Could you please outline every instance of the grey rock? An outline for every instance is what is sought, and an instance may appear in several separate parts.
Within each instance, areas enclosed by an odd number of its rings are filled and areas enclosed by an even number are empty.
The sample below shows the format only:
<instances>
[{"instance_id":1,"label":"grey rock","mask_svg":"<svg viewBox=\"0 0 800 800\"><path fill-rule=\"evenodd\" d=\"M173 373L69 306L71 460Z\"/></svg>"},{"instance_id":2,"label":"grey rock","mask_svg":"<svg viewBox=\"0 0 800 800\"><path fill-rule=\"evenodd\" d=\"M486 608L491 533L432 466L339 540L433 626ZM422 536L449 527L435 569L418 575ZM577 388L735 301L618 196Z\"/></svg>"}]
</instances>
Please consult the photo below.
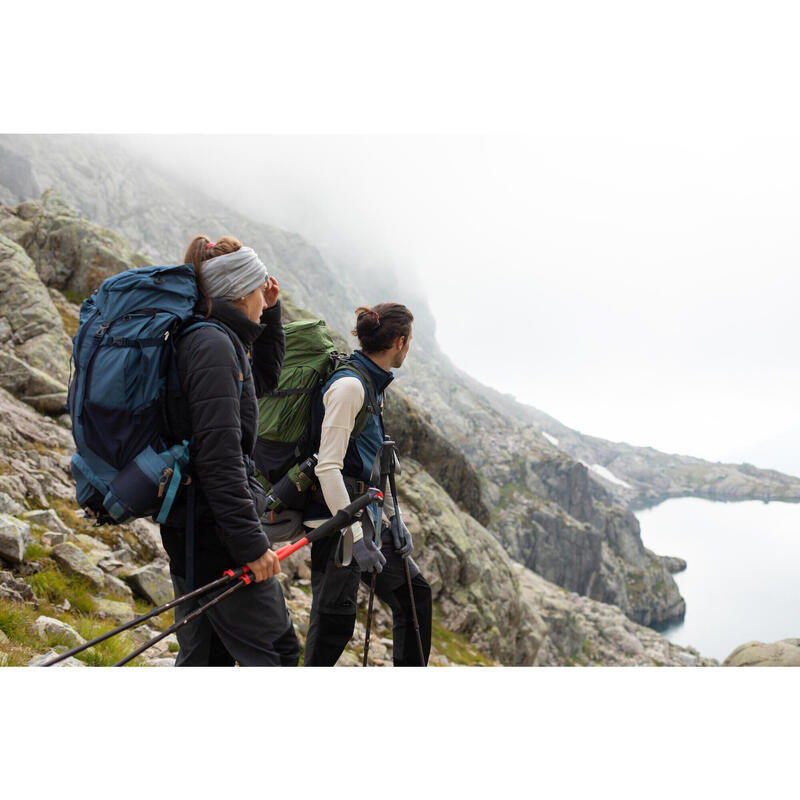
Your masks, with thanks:
<instances>
[{"instance_id":1,"label":"grey rock","mask_svg":"<svg viewBox=\"0 0 800 800\"><path fill-rule=\"evenodd\" d=\"M47 642L61 644L71 647L84 644L86 640L82 637L69 625L56 619L45 616L40 616L34 624L34 632L43 640Z\"/></svg>"},{"instance_id":2,"label":"grey rock","mask_svg":"<svg viewBox=\"0 0 800 800\"><path fill-rule=\"evenodd\" d=\"M61 567L71 573L85 578L96 589L102 589L105 584L105 577L103 571L91 564L85 553L76 546L70 542L66 542L53 548L52 557Z\"/></svg>"},{"instance_id":3,"label":"grey rock","mask_svg":"<svg viewBox=\"0 0 800 800\"><path fill-rule=\"evenodd\" d=\"M3 385L16 394L29 400L41 395L63 394L62 405L65 400L66 386L69 375L69 350L65 340L62 321L32 261L21 247L0 233L0 265L4 278L0 291L0 317L5 318L12 331L13 346L4 345L2 364Z\"/></svg>"},{"instance_id":4,"label":"grey rock","mask_svg":"<svg viewBox=\"0 0 800 800\"><path fill-rule=\"evenodd\" d=\"M124 238L80 217L55 191L44 191L40 202L28 202L14 208L6 208L0 219L0 231L21 244L34 260L40 279L50 286L89 295L107 277L134 266L143 266L147 260L133 253Z\"/></svg>"},{"instance_id":5,"label":"grey rock","mask_svg":"<svg viewBox=\"0 0 800 800\"><path fill-rule=\"evenodd\" d=\"M153 658L147 659L143 662L143 666L150 667L175 667L175 657L161 657L159 658Z\"/></svg>"},{"instance_id":6,"label":"grey rock","mask_svg":"<svg viewBox=\"0 0 800 800\"><path fill-rule=\"evenodd\" d=\"M43 545L51 548L57 545L64 543L67 539L67 534L61 532L45 531L40 538Z\"/></svg>"},{"instance_id":7,"label":"grey rock","mask_svg":"<svg viewBox=\"0 0 800 800\"><path fill-rule=\"evenodd\" d=\"M61 532L65 534L69 534L70 530L63 522L58 515L53 509L46 509L42 510L35 510L25 512L19 516L32 525L38 525L52 531Z\"/></svg>"},{"instance_id":8,"label":"grey rock","mask_svg":"<svg viewBox=\"0 0 800 800\"><path fill-rule=\"evenodd\" d=\"M100 539L96 537L81 533L79 533L74 535L74 540L85 548L89 548L91 550L102 550L107 554L111 551L107 544Z\"/></svg>"},{"instance_id":9,"label":"grey rock","mask_svg":"<svg viewBox=\"0 0 800 800\"><path fill-rule=\"evenodd\" d=\"M723 666L800 666L800 638L791 638L772 643L764 643L757 641L748 642L736 648L723 662Z\"/></svg>"},{"instance_id":10,"label":"grey rock","mask_svg":"<svg viewBox=\"0 0 800 800\"><path fill-rule=\"evenodd\" d=\"M60 654L57 649L52 649L44 654L36 656L28 662L27 666L40 666ZM70 657L53 666L57 667L84 667L87 666L74 657Z\"/></svg>"},{"instance_id":11,"label":"grey rock","mask_svg":"<svg viewBox=\"0 0 800 800\"><path fill-rule=\"evenodd\" d=\"M24 511L24 507L13 499L10 495L4 492L0 491L0 514L7 514L13 516L19 516Z\"/></svg>"},{"instance_id":12,"label":"grey rock","mask_svg":"<svg viewBox=\"0 0 800 800\"><path fill-rule=\"evenodd\" d=\"M114 576L125 568L125 564L121 561L108 554L106 554L97 559L97 566L105 572Z\"/></svg>"},{"instance_id":13,"label":"grey rock","mask_svg":"<svg viewBox=\"0 0 800 800\"><path fill-rule=\"evenodd\" d=\"M154 605L159 606L168 602L173 598L173 589L167 564L154 564L142 567L122 576L124 581L130 586L135 593Z\"/></svg>"},{"instance_id":14,"label":"grey rock","mask_svg":"<svg viewBox=\"0 0 800 800\"><path fill-rule=\"evenodd\" d=\"M133 593L130 587L125 583L114 575L106 573L104 578L106 590L113 595L125 598L126 601L132 601L133 597Z\"/></svg>"},{"instance_id":15,"label":"grey rock","mask_svg":"<svg viewBox=\"0 0 800 800\"><path fill-rule=\"evenodd\" d=\"M130 604L99 597L93 597L94 613L101 618L111 618L117 620L121 623L125 623L131 621L135 615L133 608Z\"/></svg>"},{"instance_id":16,"label":"grey rock","mask_svg":"<svg viewBox=\"0 0 800 800\"><path fill-rule=\"evenodd\" d=\"M25 535L30 533L29 525L7 514L0 514L0 557L12 564L20 564L23 560L26 547Z\"/></svg>"},{"instance_id":17,"label":"grey rock","mask_svg":"<svg viewBox=\"0 0 800 800\"><path fill-rule=\"evenodd\" d=\"M0 593L9 598L17 600L21 602L31 602L35 600L35 596L31 587L25 582L16 578L11 572L5 571L0 571Z\"/></svg>"},{"instance_id":18,"label":"grey rock","mask_svg":"<svg viewBox=\"0 0 800 800\"><path fill-rule=\"evenodd\" d=\"M669 573L676 574L684 571L687 567L687 562L682 558L666 556L661 556L660 559L662 563Z\"/></svg>"},{"instance_id":19,"label":"grey rock","mask_svg":"<svg viewBox=\"0 0 800 800\"><path fill-rule=\"evenodd\" d=\"M0 643L8 643L9 640L6 634L0 628Z\"/></svg>"},{"instance_id":20,"label":"grey rock","mask_svg":"<svg viewBox=\"0 0 800 800\"><path fill-rule=\"evenodd\" d=\"M127 526L135 535L137 540L139 553L140 557L150 561L160 559L166 560L167 554L162 545L159 526L143 518L139 518L127 524Z\"/></svg>"}]
</instances>

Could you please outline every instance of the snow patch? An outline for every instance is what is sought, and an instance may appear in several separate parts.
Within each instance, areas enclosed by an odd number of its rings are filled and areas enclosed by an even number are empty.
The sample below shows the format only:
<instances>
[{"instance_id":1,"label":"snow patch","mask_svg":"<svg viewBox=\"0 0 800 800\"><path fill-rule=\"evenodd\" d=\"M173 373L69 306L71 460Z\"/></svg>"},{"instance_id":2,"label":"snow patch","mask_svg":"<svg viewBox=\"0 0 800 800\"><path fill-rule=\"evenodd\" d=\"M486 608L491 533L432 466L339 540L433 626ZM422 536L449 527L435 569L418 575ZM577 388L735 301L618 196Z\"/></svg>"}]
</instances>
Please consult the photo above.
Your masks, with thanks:
<instances>
[{"instance_id":1,"label":"snow patch","mask_svg":"<svg viewBox=\"0 0 800 800\"><path fill-rule=\"evenodd\" d=\"M604 466L597 464L589 465L583 464L586 466L593 472L606 480L614 484L627 488L633 488L630 484L619 478Z\"/></svg>"},{"instance_id":2,"label":"snow patch","mask_svg":"<svg viewBox=\"0 0 800 800\"><path fill-rule=\"evenodd\" d=\"M552 445L557 446L559 442L559 440L555 437L543 431L542 430L542 434Z\"/></svg>"}]
</instances>

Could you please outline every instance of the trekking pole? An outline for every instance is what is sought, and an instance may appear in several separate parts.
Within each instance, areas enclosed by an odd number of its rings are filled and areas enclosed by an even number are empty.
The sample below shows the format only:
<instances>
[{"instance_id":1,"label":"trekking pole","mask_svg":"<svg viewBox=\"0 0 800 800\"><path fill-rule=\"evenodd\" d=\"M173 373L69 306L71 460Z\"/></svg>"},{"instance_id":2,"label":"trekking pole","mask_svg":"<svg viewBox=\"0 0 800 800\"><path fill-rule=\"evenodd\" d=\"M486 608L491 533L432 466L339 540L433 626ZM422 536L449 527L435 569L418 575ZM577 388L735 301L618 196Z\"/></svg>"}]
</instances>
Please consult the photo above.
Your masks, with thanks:
<instances>
[{"instance_id":1,"label":"trekking pole","mask_svg":"<svg viewBox=\"0 0 800 800\"><path fill-rule=\"evenodd\" d=\"M122 625L96 637L91 640L73 648L45 663L40 665L44 667L52 666L95 645L100 643L117 634L133 628L148 620L190 600L203 595L249 572L249 568L245 566L235 570L231 569L226 571L223 576L208 584L171 601L129 621Z\"/></svg>"},{"instance_id":2,"label":"trekking pole","mask_svg":"<svg viewBox=\"0 0 800 800\"><path fill-rule=\"evenodd\" d=\"M364 494L357 498L347 506L296 542L281 548L274 552L280 562L306 545L333 533L352 523L355 515L372 502L382 501L383 495L379 490L371 488ZM230 573L240 573L234 577L239 579L235 585L226 589L214 598L145 643L130 654L114 664L113 666L122 666L172 633L187 624L243 586L255 582L250 569L246 566L234 571L229 569ZM190 599L188 595L183 599Z\"/></svg>"},{"instance_id":3,"label":"trekking pole","mask_svg":"<svg viewBox=\"0 0 800 800\"><path fill-rule=\"evenodd\" d=\"M420 666L425 666L425 662L424 651L421 639L420 629L413 590L412 582L408 560L408 556L404 556L403 561L407 586L408 586L412 617L416 638L420 660ZM398 529L401 530L402 520L396 493L397 492L394 475L393 466L389 476L390 489L392 493L395 515L398 520Z\"/></svg>"},{"instance_id":4,"label":"trekking pole","mask_svg":"<svg viewBox=\"0 0 800 800\"><path fill-rule=\"evenodd\" d=\"M362 665L363 667L367 666L374 598L376 585L377 572L373 570L370 585L367 619L365 629L365 640ZM384 453L381 449L381 469L380 488L379 492L380 498L380 512L382 515L382 510L386 484L386 477L383 470L384 458ZM389 438L384 435L385 442ZM373 537L375 530L373 524Z\"/></svg>"},{"instance_id":5,"label":"trekking pole","mask_svg":"<svg viewBox=\"0 0 800 800\"><path fill-rule=\"evenodd\" d=\"M402 531L403 523L398 501L395 477L395 443L388 436L384 436L384 447L388 452L387 458L381 458L381 469L386 469L396 517L398 522L398 530ZM425 666L424 650L422 644L420 630L408 560L408 556L404 556L403 561L411 608L413 625L414 627L420 660L420 666ZM382 485L385 489L385 484L382 480Z\"/></svg>"},{"instance_id":6,"label":"trekking pole","mask_svg":"<svg viewBox=\"0 0 800 800\"><path fill-rule=\"evenodd\" d=\"M367 667L371 625L373 610L373 604L376 584L377 572L373 571L371 579L366 628L364 649L362 666Z\"/></svg>"},{"instance_id":7,"label":"trekking pole","mask_svg":"<svg viewBox=\"0 0 800 800\"><path fill-rule=\"evenodd\" d=\"M241 581L226 589L218 595L212 600L200 607L159 634L113 665L114 666L123 666L146 650L160 641L181 627L187 624L218 603L223 599L239 589L243 586L255 582L251 572L239 576Z\"/></svg>"}]
</instances>

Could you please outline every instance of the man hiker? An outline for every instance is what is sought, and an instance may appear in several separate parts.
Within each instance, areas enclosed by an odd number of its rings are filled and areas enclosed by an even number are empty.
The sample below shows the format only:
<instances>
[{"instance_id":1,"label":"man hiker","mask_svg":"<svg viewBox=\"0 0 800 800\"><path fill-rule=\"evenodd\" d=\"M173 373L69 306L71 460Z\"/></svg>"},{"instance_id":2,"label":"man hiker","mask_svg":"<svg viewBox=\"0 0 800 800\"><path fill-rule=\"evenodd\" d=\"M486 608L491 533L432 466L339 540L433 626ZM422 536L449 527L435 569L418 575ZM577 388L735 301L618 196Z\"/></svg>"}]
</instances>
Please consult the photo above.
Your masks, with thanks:
<instances>
[{"instance_id":1,"label":"man hiker","mask_svg":"<svg viewBox=\"0 0 800 800\"><path fill-rule=\"evenodd\" d=\"M353 558L348 566L337 566L338 537L327 537L314 543L311 550L312 574L312 607L304 659L305 666L334 666L352 636L355 623L359 580L369 583L376 572L375 593L393 609L393 662L395 666L426 666L431 644L432 603L430 586L410 556L414 546L409 532L396 512L388 490L382 523L375 526L380 530L380 549L360 525L353 525ZM356 310L357 322L353 332L362 347L352 354L349 366L337 370L323 386L318 397L316 418L321 420L316 475L322 499L332 515L371 485L377 485L376 469L384 436L381 413L383 394L393 379L391 369L401 367L411 345L413 316L409 309L399 303L384 303L371 308L362 307ZM424 659L421 663L413 619L409 588L403 559L407 557ZM366 425L355 438L351 438L357 414L372 397Z\"/></svg>"}]
</instances>

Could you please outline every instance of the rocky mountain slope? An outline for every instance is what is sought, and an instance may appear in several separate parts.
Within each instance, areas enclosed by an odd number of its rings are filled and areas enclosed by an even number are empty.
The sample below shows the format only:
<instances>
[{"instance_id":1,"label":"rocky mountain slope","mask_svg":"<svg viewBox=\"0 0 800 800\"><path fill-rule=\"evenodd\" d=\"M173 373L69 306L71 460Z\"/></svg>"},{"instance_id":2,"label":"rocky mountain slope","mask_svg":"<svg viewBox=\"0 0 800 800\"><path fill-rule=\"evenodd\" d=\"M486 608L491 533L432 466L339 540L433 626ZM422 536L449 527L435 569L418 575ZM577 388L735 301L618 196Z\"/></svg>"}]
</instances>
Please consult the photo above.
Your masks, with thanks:
<instances>
[{"instance_id":1,"label":"rocky mountain slope","mask_svg":"<svg viewBox=\"0 0 800 800\"><path fill-rule=\"evenodd\" d=\"M395 399L386 412L403 455L418 459L461 508L487 528L512 558L571 592L618 606L632 621L651 624L683 614L684 605L670 572L680 560L661 558L643 548L637 522L629 509L650 499L685 494L716 496L800 498L800 480L766 471L720 465L605 442L573 432L546 415L484 387L454 367L438 349L433 321L424 305L413 304L417 319L414 351L393 390ZM343 332L351 327L351 308L376 299L367 295L356 273L328 264L318 251L299 236L254 221L203 196L173 176L167 176L103 137L40 137L0 136L0 198L18 205L6 211L3 232L30 248L34 262L41 263L50 231L56 244L69 225L70 203L80 215L125 234L131 243L118 251L132 264L148 259L159 264L180 262L184 244L197 232L233 232L260 251L298 307L307 307ZM24 202L52 185L69 201L66 205L48 193L39 212ZM79 257L80 264L91 263L90 251ZM58 394L50 384L51 403L56 403ZM43 398L47 394L43 386L35 388ZM96 234L94 248L104 247ZM370 295L382 289L372 283Z\"/></svg>"},{"instance_id":2,"label":"rocky mountain slope","mask_svg":"<svg viewBox=\"0 0 800 800\"><path fill-rule=\"evenodd\" d=\"M433 664L714 664L690 649L674 646L653 631L628 620L619 608L570 593L514 562L497 540L478 520L488 514L480 502L478 474L461 453L439 434L412 400L398 392L389 411L400 431L413 440L413 456L404 457L400 497L409 523L418 533L419 560L432 585L436 604ZM55 401L43 409L42 395L29 390L30 380L20 382L13 372L3 370L0 399L0 664L39 663L48 656L165 601L170 595L167 566L155 526L142 520L125 526L92 527L75 506L68 466L72 443L67 420ZM64 372L69 353L69 335L76 329L78 306L47 281L73 280L80 295L98 278L87 272L80 281L68 265L75 241L54 235L26 249L0 232L3 271L16 289L0 296L0 321L10 332L2 347L28 370L37 369L28 360L43 351L62 371L54 372L46 396L64 400ZM29 231L18 220L63 216L84 233L77 237L89 251L108 239L108 232L84 222L49 195L42 203L1 209L5 228L22 240ZM302 641L308 622L308 554L301 552L287 562L282 584ZM111 664L158 629L149 627L97 646L69 664ZM381 609L376 620L378 640L371 648L373 663L389 663L391 635L386 609ZM159 666L174 663L175 639L168 639L137 663ZM340 663L358 663L364 627L359 624L353 646ZM446 466L452 478L445 490L431 474ZM286 299L287 319L305 313ZM127 246L116 253L121 260L139 260ZM50 254L46 265L31 258L44 250ZM37 338L47 334L46 348Z\"/></svg>"}]
</instances>

